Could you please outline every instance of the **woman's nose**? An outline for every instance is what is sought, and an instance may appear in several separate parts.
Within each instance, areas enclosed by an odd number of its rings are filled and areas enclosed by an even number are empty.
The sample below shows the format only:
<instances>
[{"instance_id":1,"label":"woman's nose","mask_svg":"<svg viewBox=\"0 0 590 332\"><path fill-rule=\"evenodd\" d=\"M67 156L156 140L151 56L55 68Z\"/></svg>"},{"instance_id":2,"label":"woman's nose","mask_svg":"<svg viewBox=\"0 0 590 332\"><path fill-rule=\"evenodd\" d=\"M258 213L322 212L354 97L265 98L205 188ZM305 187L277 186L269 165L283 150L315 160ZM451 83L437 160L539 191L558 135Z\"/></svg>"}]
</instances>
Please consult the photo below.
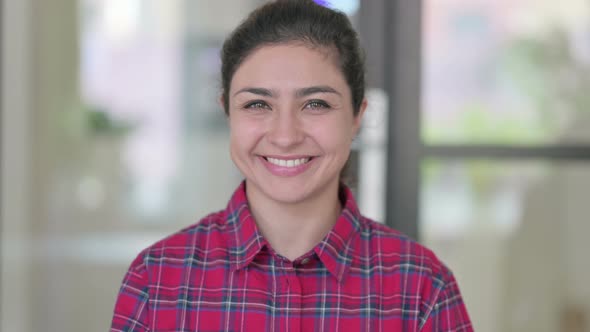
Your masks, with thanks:
<instances>
[{"instance_id":1,"label":"woman's nose","mask_svg":"<svg viewBox=\"0 0 590 332\"><path fill-rule=\"evenodd\" d=\"M295 146L304 140L304 133L302 129L301 122L297 115L290 112L282 112L278 111L271 122L269 132L268 130L267 136L270 142L275 146L286 149Z\"/></svg>"}]
</instances>

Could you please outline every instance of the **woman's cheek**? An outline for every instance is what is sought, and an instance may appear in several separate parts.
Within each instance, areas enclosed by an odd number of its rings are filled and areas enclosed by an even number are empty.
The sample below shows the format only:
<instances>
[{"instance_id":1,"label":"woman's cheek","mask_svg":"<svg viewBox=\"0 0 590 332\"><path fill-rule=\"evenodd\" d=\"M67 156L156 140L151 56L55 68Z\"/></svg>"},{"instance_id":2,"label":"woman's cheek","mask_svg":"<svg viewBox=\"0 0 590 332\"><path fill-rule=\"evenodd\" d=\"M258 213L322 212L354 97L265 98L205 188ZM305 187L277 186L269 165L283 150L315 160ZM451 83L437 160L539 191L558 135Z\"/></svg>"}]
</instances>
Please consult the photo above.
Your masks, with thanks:
<instances>
[{"instance_id":1,"label":"woman's cheek","mask_svg":"<svg viewBox=\"0 0 590 332\"><path fill-rule=\"evenodd\" d=\"M341 123L337 121L338 122L331 122L323 123L322 125L314 124L313 128L309 128L308 132L313 136L315 140L327 150L340 149L350 147L351 141L351 132L350 128L344 127Z\"/></svg>"}]
</instances>

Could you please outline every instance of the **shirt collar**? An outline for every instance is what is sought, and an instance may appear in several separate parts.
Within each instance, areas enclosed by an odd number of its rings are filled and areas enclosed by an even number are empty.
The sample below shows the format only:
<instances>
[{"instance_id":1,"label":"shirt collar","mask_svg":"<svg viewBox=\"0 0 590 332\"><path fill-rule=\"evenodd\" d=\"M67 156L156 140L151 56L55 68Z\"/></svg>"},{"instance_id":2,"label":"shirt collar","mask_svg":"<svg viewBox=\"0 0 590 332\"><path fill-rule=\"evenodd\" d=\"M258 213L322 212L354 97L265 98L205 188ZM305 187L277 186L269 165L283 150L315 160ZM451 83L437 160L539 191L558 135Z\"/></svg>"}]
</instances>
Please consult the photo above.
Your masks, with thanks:
<instances>
[{"instance_id":1,"label":"shirt collar","mask_svg":"<svg viewBox=\"0 0 590 332\"><path fill-rule=\"evenodd\" d=\"M228 231L226 234L229 247L231 260L230 264L233 271L240 269L248 265L267 243L259 231L249 208L245 188L245 181L243 181L233 194L226 208L226 219L228 227Z\"/></svg>"},{"instance_id":2,"label":"shirt collar","mask_svg":"<svg viewBox=\"0 0 590 332\"><path fill-rule=\"evenodd\" d=\"M353 241L355 237L360 235L361 225L361 216L352 192L347 186L342 185L340 189L340 198L343 203L343 209L333 228L326 236L313 250L328 270L339 282L343 280L351 264L353 255ZM259 231L249 208L245 188L245 181L243 181L234 193L226 208L226 218L228 227L227 238L230 250L231 261L230 263L233 271L240 269L248 265L261 250L268 244Z\"/></svg>"},{"instance_id":3,"label":"shirt collar","mask_svg":"<svg viewBox=\"0 0 590 332\"><path fill-rule=\"evenodd\" d=\"M351 265L353 256L354 248L353 244L356 236L360 236L361 228L361 216L352 192L347 186L341 184L340 191L340 198L343 203L343 208L339 217L331 231L326 236L314 249L315 252L331 274L340 282L344 279Z\"/></svg>"}]
</instances>

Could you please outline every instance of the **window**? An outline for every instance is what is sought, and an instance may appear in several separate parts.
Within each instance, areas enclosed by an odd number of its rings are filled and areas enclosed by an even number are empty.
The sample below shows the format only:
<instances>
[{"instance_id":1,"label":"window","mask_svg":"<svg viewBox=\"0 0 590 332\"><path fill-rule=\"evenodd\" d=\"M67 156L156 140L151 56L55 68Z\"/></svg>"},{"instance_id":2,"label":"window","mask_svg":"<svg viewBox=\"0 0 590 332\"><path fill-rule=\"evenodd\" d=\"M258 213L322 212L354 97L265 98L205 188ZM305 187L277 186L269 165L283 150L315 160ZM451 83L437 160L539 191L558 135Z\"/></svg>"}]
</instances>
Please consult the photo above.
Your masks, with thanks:
<instances>
[{"instance_id":1,"label":"window","mask_svg":"<svg viewBox=\"0 0 590 332\"><path fill-rule=\"evenodd\" d=\"M589 62L590 10L587 2L574 0L556 3L551 1L426 0L422 1L383 1L363 3L361 22L364 37L376 37L377 41L368 42L369 62L381 69L372 71L372 84L385 89L389 99L387 224L417 238L435 251L455 272L477 331L581 331L587 329L590 321L590 288L581 281L590 278L590 264L581 264L590 248L583 234L588 234L590 163Z\"/></svg>"}]
</instances>

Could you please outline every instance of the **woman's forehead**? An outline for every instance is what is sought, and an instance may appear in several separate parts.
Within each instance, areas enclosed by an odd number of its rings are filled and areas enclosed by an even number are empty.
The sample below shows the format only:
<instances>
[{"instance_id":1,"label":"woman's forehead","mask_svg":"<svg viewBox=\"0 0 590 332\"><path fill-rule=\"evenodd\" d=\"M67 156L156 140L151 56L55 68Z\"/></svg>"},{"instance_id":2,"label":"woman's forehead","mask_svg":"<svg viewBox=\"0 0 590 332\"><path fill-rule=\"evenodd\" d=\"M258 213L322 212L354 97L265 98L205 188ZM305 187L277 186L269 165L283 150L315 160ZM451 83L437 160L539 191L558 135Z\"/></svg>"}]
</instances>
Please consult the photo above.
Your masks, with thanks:
<instances>
[{"instance_id":1,"label":"woman's forehead","mask_svg":"<svg viewBox=\"0 0 590 332\"><path fill-rule=\"evenodd\" d=\"M284 89L297 90L314 86L329 86L337 90L346 84L343 73L333 58L334 53L326 49L312 48L302 44L282 44L278 45L269 45L259 48L247 57L237 69L232 79L231 90L244 89L243 85L256 85L261 88L280 90Z\"/></svg>"},{"instance_id":2,"label":"woman's forehead","mask_svg":"<svg viewBox=\"0 0 590 332\"><path fill-rule=\"evenodd\" d=\"M261 58L272 58L296 56L301 58L301 60L317 61L319 60L326 63L331 63L336 66L338 66L339 55L337 49L334 47L323 46L301 41L290 41L292 42L273 44L265 44L255 48L243 59L238 67L238 69L247 62L254 57Z\"/></svg>"}]
</instances>

